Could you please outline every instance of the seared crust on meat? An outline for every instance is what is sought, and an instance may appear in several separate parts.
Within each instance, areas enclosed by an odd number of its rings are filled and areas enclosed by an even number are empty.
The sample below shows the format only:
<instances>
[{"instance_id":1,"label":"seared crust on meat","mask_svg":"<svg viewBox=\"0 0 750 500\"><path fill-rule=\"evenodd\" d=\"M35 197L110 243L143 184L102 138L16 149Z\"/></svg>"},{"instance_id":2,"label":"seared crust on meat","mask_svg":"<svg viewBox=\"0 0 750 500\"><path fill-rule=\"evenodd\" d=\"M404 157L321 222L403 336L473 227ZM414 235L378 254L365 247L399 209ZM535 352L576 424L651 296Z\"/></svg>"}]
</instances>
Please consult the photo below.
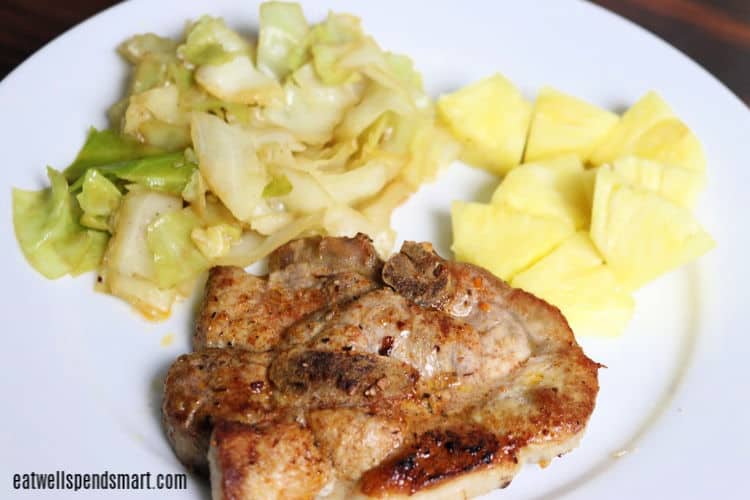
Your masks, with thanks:
<instances>
[{"instance_id":1,"label":"seared crust on meat","mask_svg":"<svg viewBox=\"0 0 750 500\"><path fill-rule=\"evenodd\" d=\"M237 267L215 267L210 270L204 297L196 323L193 344L195 350L211 347L238 347L258 352L266 352L275 347L282 332L293 323L316 310L350 300L379 286L383 262L379 259L369 238L360 234L353 238L329 238L313 237L289 242L272 253L269 258L269 275L265 277L254 276Z\"/></svg>"},{"instance_id":2,"label":"seared crust on meat","mask_svg":"<svg viewBox=\"0 0 750 500\"><path fill-rule=\"evenodd\" d=\"M370 405L377 400L405 399L413 397L416 383L419 378L418 371L406 363L390 358L366 353L303 349L295 349L279 354L273 361L269 370L269 378L275 389L276 402L281 406L288 407L298 406L307 409Z\"/></svg>"},{"instance_id":3,"label":"seared crust on meat","mask_svg":"<svg viewBox=\"0 0 750 500\"><path fill-rule=\"evenodd\" d=\"M451 315L461 317L480 331L491 331L509 320L523 325L531 351L528 359L505 378L499 386L482 401L471 408L468 416L507 441L514 456L521 462L546 462L576 446L594 407L599 387L597 373L600 366L584 355L562 313L555 307L525 291L513 288L484 269L473 265L446 261L435 254L429 245L406 242L400 253L388 260L383 271L383 279L400 293L425 307L431 307ZM439 276L440 287L424 286L430 275Z\"/></svg>"},{"instance_id":4,"label":"seared crust on meat","mask_svg":"<svg viewBox=\"0 0 750 500\"><path fill-rule=\"evenodd\" d=\"M376 496L392 493L411 494L458 475L491 466L501 461L513 462L514 458L495 434L479 426L465 425L460 427L434 429L421 434L417 440L391 458L366 472L361 478L361 491L367 495Z\"/></svg>"},{"instance_id":5,"label":"seared crust on meat","mask_svg":"<svg viewBox=\"0 0 750 500\"><path fill-rule=\"evenodd\" d=\"M326 483L331 473L331 466L324 458L315 444L313 435L308 429L293 422L250 425L234 422L220 422L215 426L211 439L211 447L209 455L213 497L226 500L255 499L295 499L312 498Z\"/></svg>"},{"instance_id":6,"label":"seared crust on meat","mask_svg":"<svg viewBox=\"0 0 750 500\"><path fill-rule=\"evenodd\" d=\"M267 353L259 354L243 349L209 349L181 357L170 370L165 389L164 422L178 457L190 465L203 468L208 444L215 499L268 498L456 498L482 494L490 489L507 486L524 463L545 463L577 446L592 412L598 391L597 364L584 355L560 310L531 294L515 289L480 267L443 260L428 245L409 242L382 266L382 282L365 274L374 262L362 250L362 239L313 239L292 242L274 257L265 287L286 290L320 290L320 270L333 268L326 256L360 252L343 266L370 284L370 289L346 299L322 304L266 337ZM249 313L235 312L238 326ZM275 312L262 313L271 321Z\"/></svg>"},{"instance_id":7,"label":"seared crust on meat","mask_svg":"<svg viewBox=\"0 0 750 500\"><path fill-rule=\"evenodd\" d=\"M275 347L285 329L306 315L331 304L349 300L378 286L373 280L354 272L345 272L319 278L309 285L296 288L287 286L278 276L275 280L254 276L237 267L215 267L210 270L203 302L199 313L192 345L195 350L211 347L236 347L258 352L266 352Z\"/></svg>"},{"instance_id":8,"label":"seared crust on meat","mask_svg":"<svg viewBox=\"0 0 750 500\"><path fill-rule=\"evenodd\" d=\"M178 458L189 467L200 472L206 472L206 455L210 433L215 422L224 420L255 423L272 417L271 392L266 373L268 356L240 350L208 349L203 351L180 356L171 366L166 378L162 409L163 422L168 437Z\"/></svg>"}]
</instances>

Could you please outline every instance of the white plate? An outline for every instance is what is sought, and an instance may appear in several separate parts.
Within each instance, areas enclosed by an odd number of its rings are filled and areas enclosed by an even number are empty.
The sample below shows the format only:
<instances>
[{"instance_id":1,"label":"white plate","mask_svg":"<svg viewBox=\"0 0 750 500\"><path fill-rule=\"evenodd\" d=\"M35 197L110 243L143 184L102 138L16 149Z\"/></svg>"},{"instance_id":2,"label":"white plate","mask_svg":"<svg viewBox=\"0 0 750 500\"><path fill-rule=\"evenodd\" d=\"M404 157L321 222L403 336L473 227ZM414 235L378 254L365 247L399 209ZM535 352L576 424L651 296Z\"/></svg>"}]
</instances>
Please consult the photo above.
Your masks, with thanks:
<instances>
[{"instance_id":1,"label":"white plate","mask_svg":"<svg viewBox=\"0 0 750 500\"><path fill-rule=\"evenodd\" d=\"M746 310L750 247L747 229L750 126L749 110L712 76L665 43L633 25L590 4L573 1L482 2L320 1L304 6L310 20L320 20L329 8L361 15L365 27L386 48L412 55L431 92L447 91L499 70L515 81L530 98L545 83L619 111L650 89L657 89L704 142L709 162L709 186L698 213L718 242L718 248L696 264L657 281L638 293L636 315L624 337L613 340L581 339L590 357L605 364L597 407L580 448L543 470L529 465L498 498L632 498L741 498L750 440L747 364L750 332L742 314ZM159 381L173 359L188 348L192 306L181 304L170 321L159 324L146 323L119 300L92 292L92 276L47 282L26 264L12 236L10 186L34 188L44 184L44 165L66 166L82 143L88 126L105 126L105 109L122 93L126 67L113 52L117 44L136 31L178 35L185 20L205 12L225 16L233 26L252 32L258 4L239 0L198 2L137 0L114 7L70 31L32 57L0 84L0 131L5 180L0 195L2 281L5 357L0 387L3 396L0 497L13 497L11 474L34 472L182 472L163 437L159 421ZM435 184L427 187L394 215L400 238L432 240L443 253L449 246L448 208L450 199L483 199L496 181L487 175L457 164ZM140 497L205 498L205 488L192 479L187 492L136 492ZM80 498L132 497L134 492L79 492ZM160 347L161 338L170 333L178 339L170 347ZM72 492L45 492L44 498L70 497Z\"/></svg>"}]
</instances>

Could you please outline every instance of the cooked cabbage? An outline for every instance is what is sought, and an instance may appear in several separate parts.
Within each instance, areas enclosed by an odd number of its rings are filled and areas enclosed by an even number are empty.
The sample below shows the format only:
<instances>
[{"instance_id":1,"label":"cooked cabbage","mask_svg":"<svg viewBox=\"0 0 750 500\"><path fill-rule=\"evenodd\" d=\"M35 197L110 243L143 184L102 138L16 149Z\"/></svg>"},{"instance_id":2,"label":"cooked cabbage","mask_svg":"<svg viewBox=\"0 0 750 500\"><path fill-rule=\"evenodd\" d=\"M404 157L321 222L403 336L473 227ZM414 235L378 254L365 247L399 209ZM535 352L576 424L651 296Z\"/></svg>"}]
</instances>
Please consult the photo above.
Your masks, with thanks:
<instances>
[{"instance_id":1,"label":"cooked cabbage","mask_svg":"<svg viewBox=\"0 0 750 500\"><path fill-rule=\"evenodd\" d=\"M251 265L291 239L312 234L351 236L361 231L370 235L381 256L391 253L396 236L389 223L392 211L458 155L459 145L435 121L434 103L424 92L421 77L408 57L384 51L363 30L356 16L332 13L319 24L309 25L299 4L276 1L261 4L258 47L218 18L205 16L188 25L181 41L150 34L135 35L117 49L134 68L126 94L108 110L113 130L91 130L75 161L61 174L50 170L51 188L41 192L14 191L14 221L19 242L28 260L44 275L51 278L97 268L102 279L98 288L124 299L150 318L165 318L176 300L187 295L202 272L213 265Z\"/></svg>"},{"instance_id":2,"label":"cooked cabbage","mask_svg":"<svg viewBox=\"0 0 750 500\"><path fill-rule=\"evenodd\" d=\"M240 53L250 53L251 49L250 43L228 27L222 19L209 16L204 16L188 27L185 42L177 48L176 54L180 58L196 66L208 64L221 64L227 62Z\"/></svg>"},{"instance_id":3,"label":"cooked cabbage","mask_svg":"<svg viewBox=\"0 0 750 500\"><path fill-rule=\"evenodd\" d=\"M180 283L195 277L209 267L210 263L195 244L192 237L193 231L200 228L201 219L187 206L181 210L171 211L158 216L146 227L146 239L148 248L152 254L154 273L153 280L159 288L164 289L174 287Z\"/></svg>"},{"instance_id":4,"label":"cooked cabbage","mask_svg":"<svg viewBox=\"0 0 750 500\"><path fill-rule=\"evenodd\" d=\"M81 225L94 229L109 231L111 230L109 220L119 206L122 196L118 188L96 169L89 169L84 176L81 193L75 196L83 212L80 218Z\"/></svg>"},{"instance_id":5,"label":"cooked cabbage","mask_svg":"<svg viewBox=\"0 0 750 500\"><path fill-rule=\"evenodd\" d=\"M303 49L309 27L299 4L275 1L261 3L260 10L260 30L258 43L257 64L260 69L282 81L290 72L295 70L301 63L300 53Z\"/></svg>"},{"instance_id":6,"label":"cooked cabbage","mask_svg":"<svg viewBox=\"0 0 750 500\"><path fill-rule=\"evenodd\" d=\"M198 67L195 73L196 80L206 91L222 100L232 103L249 104L268 104L279 101L284 97L281 87L276 80L257 69L247 55L240 55L218 65L208 64Z\"/></svg>"},{"instance_id":7,"label":"cooked cabbage","mask_svg":"<svg viewBox=\"0 0 750 500\"><path fill-rule=\"evenodd\" d=\"M95 268L101 259L108 237L107 233L91 230L79 225L80 209L74 197L69 193L68 186L63 174L48 167L47 172L51 187L38 191L13 190L13 221L16 237L26 258L33 267L47 278L54 279L67 274L77 275Z\"/></svg>"},{"instance_id":8,"label":"cooked cabbage","mask_svg":"<svg viewBox=\"0 0 750 500\"><path fill-rule=\"evenodd\" d=\"M270 179L268 173L256 156L257 143L251 131L228 124L216 116L205 113L194 113L191 126L193 143L199 162L200 171L209 188L221 200L239 221L248 221L252 215L256 205L261 198L263 190Z\"/></svg>"}]
</instances>

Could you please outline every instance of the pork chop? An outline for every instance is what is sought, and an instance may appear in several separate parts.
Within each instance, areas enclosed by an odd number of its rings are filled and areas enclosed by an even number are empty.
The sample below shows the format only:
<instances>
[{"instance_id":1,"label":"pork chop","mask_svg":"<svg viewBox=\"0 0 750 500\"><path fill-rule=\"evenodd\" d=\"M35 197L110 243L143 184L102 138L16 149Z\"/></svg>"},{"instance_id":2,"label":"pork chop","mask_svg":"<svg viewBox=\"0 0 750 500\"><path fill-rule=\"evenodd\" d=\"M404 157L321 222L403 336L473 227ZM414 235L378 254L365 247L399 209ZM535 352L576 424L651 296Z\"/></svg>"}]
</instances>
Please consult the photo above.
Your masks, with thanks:
<instances>
[{"instance_id":1,"label":"pork chop","mask_svg":"<svg viewBox=\"0 0 750 500\"><path fill-rule=\"evenodd\" d=\"M477 495L508 484L524 462L545 463L575 447L592 412L598 390L597 365L583 354L562 314L556 308L525 292L512 288L480 267L443 260L424 244L408 243L381 268L385 287L377 283L371 290L307 315L300 315L297 322L275 333L264 355L241 349L210 349L181 357L170 370L165 387L164 421L176 452L183 462L205 469L207 446L214 498L300 498L416 497L449 498ZM273 260L272 274L295 266L300 274L313 253L304 239ZM300 275L292 283L305 281Z\"/></svg>"},{"instance_id":2,"label":"pork chop","mask_svg":"<svg viewBox=\"0 0 750 500\"><path fill-rule=\"evenodd\" d=\"M257 352L268 352L277 344L279 336L286 328L309 313L354 298L380 285L380 272L383 264L367 236L360 234L352 238L329 238L313 237L291 241L269 255L269 275L260 277L250 274L238 267L215 267L210 270L203 301L198 315L193 341L194 350L199 350L208 347L238 347Z\"/></svg>"}]
</instances>

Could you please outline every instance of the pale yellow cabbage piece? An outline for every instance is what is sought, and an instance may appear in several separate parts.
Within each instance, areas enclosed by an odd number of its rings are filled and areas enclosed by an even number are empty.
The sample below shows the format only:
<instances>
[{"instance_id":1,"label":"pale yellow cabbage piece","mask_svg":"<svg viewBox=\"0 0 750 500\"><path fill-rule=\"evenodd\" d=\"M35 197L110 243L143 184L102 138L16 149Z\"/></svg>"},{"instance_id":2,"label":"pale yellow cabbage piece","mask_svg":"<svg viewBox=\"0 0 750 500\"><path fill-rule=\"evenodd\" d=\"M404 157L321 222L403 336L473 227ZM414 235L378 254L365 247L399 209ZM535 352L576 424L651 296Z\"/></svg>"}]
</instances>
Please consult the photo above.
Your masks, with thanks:
<instances>
[{"instance_id":1,"label":"pale yellow cabbage piece","mask_svg":"<svg viewBox=\"0 0 750 500\"><path fill-rule=\"evenodd\" d=\"M312 214L301 216L269 236L264 237L254 232L244 232L238 243L233 246L228 254L218 258L213 264L217 265L232 265L246 267L262 259L279 247L287 242L313 231L320 231L322 225L323 213L317 212Z\"/></svg>"},{"instance_id":2,"label":"pale yellow cabbage piece","mask_svg":"<svg viewBox=\"0 0 750 500\"><path fill-rule=\"evenodd\" d=\"M256 151L258 143L252 132L235 125L230 125L213 115L206 113L194 113L191 124L193 143L199 162L200 172L210 189L240 221L249 221L261 197L262 192L270 177L268 173L257 157Z\"/></svg>"},{"instance_id":3,"label":"pale yellow cabbage piece","mask_svg":"<svg viewBox=\"0 0 750 500\"><path fill-rule=\"evenodd\" d=\"M192 229L190 236L193 242L206 259L213 260L226 255L230 252L232 246L240 241L243 232L239 226L227 224L219 224L205 228L199 227Z\"/></svg>"},{"instance_id":4,"label":"pale yellow cabbage piece","mask_svg":"<svg viewBox=\"0 0 750 500\"><path fill-rule=\"evenodd\" d=\"M379 155L362 165L342 173L325 173L315 174L320 184L338 204L353 205L373 196L382 190L384 186L396 176L404 162L401 158L389 155Z\"/></svg>"},{"instance_id":5,"label":"pale yellow cabbage piece","mask_svg":"<svg viewBox=\"0 0 750 500\"><path fill-rule=\"evenodd\" d=\"M169 288L161 289L155 284L156 274L154 258L147 241L147 229L150 223L160 216L182 209L182 200L178 197L144 189L129 192L123 199L115 220L113 235L110 239L103 261L102 270L103 286L108 292L129 302L143 314L153 319L162 319L167 317L177 296L176 290Z\"/></svg>"},{"instance_id":6,"label":"pale yellow cabbage piece","mask_svg":"<svg viewBox=\"0 0 750 500\"><path fill-rule=\"evenodd\" d=\"M206 91L222 100L232 103L249 104L269 104L280 101L283 97L283 90L277 81L259 70L254 65L249 56L241 54L224 63L216 65L201 65L195 72L195 79Z\"/></svg>"},{"instance_id":7,"label":"pale yellow cabbage piece","mask_svg":"<svg viewBox=\"0 0 750 500\"><path fill-rule=\"evenodd\" d=\"M332 137L333 131L344 115L345 110L357 103L361 97L364 87L363 82L353 82L336 85L326 85L319 78L310 64L306 64L295 71L284 85L284 102L263 109L258 117L261 123L268 123L289 130L301 141L311 144L324 144Z\"/></svg>"}]
</instances>

